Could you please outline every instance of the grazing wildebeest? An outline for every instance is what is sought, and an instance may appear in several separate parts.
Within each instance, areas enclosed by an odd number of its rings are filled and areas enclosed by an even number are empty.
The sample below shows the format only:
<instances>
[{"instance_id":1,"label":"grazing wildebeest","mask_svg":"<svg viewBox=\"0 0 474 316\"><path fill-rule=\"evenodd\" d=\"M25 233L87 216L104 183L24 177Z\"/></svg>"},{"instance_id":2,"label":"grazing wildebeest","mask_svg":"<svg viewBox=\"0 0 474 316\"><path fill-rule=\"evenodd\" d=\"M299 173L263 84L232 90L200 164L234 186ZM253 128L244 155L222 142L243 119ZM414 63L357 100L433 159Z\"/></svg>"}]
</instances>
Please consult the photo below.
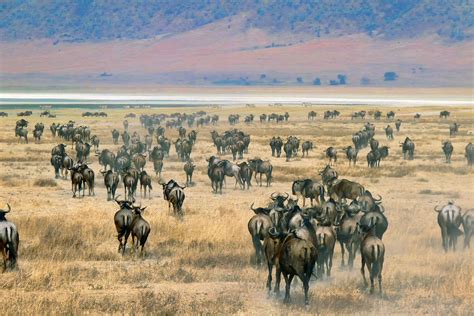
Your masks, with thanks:
<instances>
[{"instance_id":1,"label":"grazing wildebeest","mask_svg":"<svg viewBox=\"0 0 474 316\"><path fill-rule=\"evenodd\" d=\"M147 187L148 189L148 197L151 199L151 190L153 189L152 186L152 180L145 170L144 170L140 173L139 177L140 183L140 193L142 197L142 189L144 192L144 197L146 197L147 195Z\"/></svg>"},{"instance_id":2,"label":"grazing wildebeest","mask_svg":"<svg viewBox=\"0 0 474 316\"><path fill-rule=\"evenodd\" d=\"M455 122L456 123L451 124L449 127L449 128L450 137L453 137L457 135L459 127L460 127L460 124L459 124Z\"/></svg>"},{"instance_id":3,"label":"grazing wildebeest","mask_svg":"<svg viewBox=\"0 0 474 316\"><path fill-rule=\"evenodd\" d=\"M329 160L329 165L332 165L337 163L337 151L334 147L330 146L332 147L328 147L325 152L326 156Z\"/></svg>"},{"instance_id":4,"label":"grazing wildebeest","mask_svg":"<svg viewBox=\"0 0 474 316\"><path fill-rule=\"evenodd\" d=\"M306 179L302 180L295 180L292 185L292 194L297 196L297 202L301 196L303 200L303 208L305 205L305 199L308 198L310 199L311 206L313 206L313 200L317 200L316 201L319 206L324 200L324 188L323 184L317 182L310 179Z\"/></svg>"},{"instance_id":5,"label":"grazing wildebeest","mask_svg":"<svg viewBox=\"0 0 474 316\"><path fill-rule=\"evenodd\" d=\"M115 194L119 181L119 174L112 171L113 170L110 170L106 171L100 171L101 173L104 177L104 184L107 190L107 201L109 201L115 198Z\"/></svg>"},{"instance_id":6,"label":"grazing wildebeest","mask_svg":"<svg viewBox=\"0 0 474 316\"><path fill-rule=\"evenodd\" d=\"M2 253L4 262L3 263L3 272L5 272L9 266L10 270L16 268L17 259L18 255L19 237L18 231L15 225L11 222L6 219L5 215L11 211L11 207L8 203L7 206L8 210L0 210L0 252Z\"/></svg>"},{"instance_id":7,"label":"grazing wildebeest","mask_svg":"<svg viewBox=\"0 0 474 316\"><path fill-rule=\"evenodd\" d=\"M279 273L283 274L286 283L285 290L285 294L284 303L290 303L290 296L291 282L296 274L302 282L305 295L305 305L309 305L309 299L308 295L309 289L309 283L317 258L317 251L315 245L309 240L299 238L292 233L287 234L279 233L273 234L271 230L269 233L271 237L280 239L282 243L276 254L277 262L277 276ZM315 236L315 232L313 227L308 221L304 221L303 223L307 231L309 231L312 236Z\"/></svg>"},{"instance_id":8,"label":"grazing wildebeest","mask_svg":"<svg viewBox=\"0 0 474 316\"><path fill-rule=\"evenodd\" d=\"M120 207L120 209L115 213L114 217L114 221L117 233L117 238L119 242L118 252L122 252L122 255L124 255L127 241L131 232L131 226L133 218L133 211L134 207L131 201L119 201L116 196L115 200Z\"/></svg>"},{"instance_id":9,"label":"grazing wildebeest","mask_svg":"<svg viewBox=\"0 0 474 316\"><path fill-rule=\"evenodd\" d=\"M471 209L466 212L462 217L462 221L464 233L464 248L470 248L470 240L472 236L474 233L474 209Z\"/></svg>"},{"instance_id":10,"label":"grazing wildebeest","mask_svg":"<svg viewBox=\"0 0 474 316\"><path fill-rule=\"evenodd\" d=\"M351 165L351 161L355 167L357 159L358 151L358 150L353 148L352 146L349 146L343 149L343 150L346 154L346 156L349 162L349 165Z\"/></svg>"},{"instance_id":11,"label":"grazing wildebeest","mask_svg":"<svg viewBox=\"0 0 474 316\"><path fill-rule=\"evenodd\" d=\"M374 279L377 278L379 286L379 292L382 293L382 273L384 261L385 249L384 245L381 239L376 236L374 232L374 227L360 226L359 228L363 235L360 247L361 257L361 274L362 274L365 286L367 287L368 284L365 275L365 267L366 265L370 275L370 293L374 293Z\"/></svg>"},{"instance_id":12,"label":"grazing wildebeest","mask_svg":"<svg viewBox=\"0 0 474 316\"><path fill-rule=\"evenodd\" d=\"M133 217L132 221L130 225L131 229L130 229L132 237L132 243L135 254L138 250L139 246L141 247L140 254L142 257L145 255L144 250L145 244L150 233L151 229L149 223L141 216L146 207L140 208L142 207L133 207Z\"/></svg>"},{"instance_id":13,"label":"grazing wildebeest","mask_svg":"<svg viewBox=\"0 0 474 316\"><path fill-rule=\"evenodd\" d=\"M251 185L251 181L253 172L248 163L245 161L237 165L240 167L240 177L242 181L243 187L245 190L245 185L247 185L247 188L248 190Z\"/></svg>"},{"instance_id":14,"label":"grazing wildebeest","mask_svg":"<svg viewBox=\"0 0 474 316\"><path fill-rule=\"evenodd\" d=\"M439 117L442 118L446 119L450 116L450 112L445 110L443 111L441 111Z\"/></svg>"},{"instance_id":15,"label":"grazing wildebeest","mask_svg":"<svg viewBox=\"0 0 474 316\"><path fill-rule=\"evenodd\" d=\"M393 140L393 129L390 125L387 125L386 129L385 127L385 131L387 139L392 140Z\"/></svg>"},{"instance_id":16,"label":"grazing wildebeest","mask_svg":"<svg viewBox=\"0 0 474 316\"><path fill-rule=\"evenodd\" d=\"M169 212L172 204L173 208L174 214L182 218L183 214L182 206L185 200L185 196L184 189L187 187L181 187L178 183L171 179L166 183L160 183L163 187L163 196L164 200L168 201L169 208Z\"/></svg>"},{"instance_id":17,"label":"grazing wildebeest","mask_svg":"<svg viewBox=\"0 0 474 316\"><path fill-rule=\"evenodd\" d=\"M407 159L407 154L409 160L413 160L414 159L414 155L415 145L413 141L408 137L407 136L405 140L402 144L401 142L400 145L402 148L403 158L406 159Z\"/></svg>"},{"instance_id":18,"label":"grazing wildebeest","mask_svg":"<svg viewBox=\"0 0 474 316\"><path fill-rule=\"evenodd\" d=\"M329 182L328 187L328 195L336 201L339 202L343 199L348 199L355 200L360 196L364 194L365 190L363 186L358 183L346 179L342 179L338 180L336 179Z\"/></svg>"},{"instance_id":19,"label":"grazing wildebeest","mask_svg":"<svg viewBox=\"0 0 474 316\"><path fill-rule=\"evenodd\" d=\"M253 202L250 208L255 212L255 215L249 220L248 225L248 230L251 236L253 245L255 250L255 256L257 265L261 265L264 260L264 253L262 245L262 241L268 236L268 231L273 225L272 221L268 214L271 209L265 208L261 208L253 209Z\"/></svg>"},{"instance_id":20,"label":"grazing wildebeest","mask_svg":"<svg viewBox=\"0 0 474 316\"><path fill-rule=\"evenodd\" d=\"M267 187L271 185L272 176L272 172L273 168L270 162L261 160L261 159L256 158L254 159L249 159L248 162L250 168L251 168L255 175L255 179L258 185L257 176L257 174L260 174L260 186L262 186L262 175L265 174L266 178L266 185Z\"/></svg>"},{"instance_id":21,"label":"grazing wildebeest","mask_svg":"<svg viewBox=\"0 0 474 316\"><path fill-rule=\"evenodd\" d=\"M188 186L192 184L192 178L195 167L195 166L191 160L188 160L184 165L183 169L184 169L186 176L186 185Z\"/></svg>"},{"instance_id":22,"label":"grazing wildebeest","mask_svg":"<svg viewBox=\"0 0 474 316\"><path fill-rule=\"evenodd\" d=\"M467 160L468 166L473 166L474 164L474 146L471 142L467 144L465 148L465 156Z\"/></svg>"},{"instance_id":23,"label":"grazing wildebeest","mask_svg":"<svg viewBox=\"0 0 474 316\"><path fill-rule=\"evenodd\" d=\"M438 223L440 227L441 231L442 239L442 245L446 253L451 247L455 251L458 236L463 234L459 227L462 221L461 208L457 206L451 201L448 204L441 208L435 207L434 209L438 214Z\"/></svg>"},{"instance_id":24,"label":"grazing wildebeest","mask_svg":"<svg viewBox=\"0 0 474 316\"><path fill-rule=\"evenodd\" d=\"M305 157L305 152L307 157L309 153L308 152L313 149L313 143L310 141L305 141L304 143L303 141L302 148L302 157Z\"/></svg>"},{"instance_id":25,"label":"grazing wildebeest","mask_svg":"<svg viewBox=\"0 0 474 316\"><path fill-rule=\"evenodd\" d=\"M446 163L450 163L451 162L451 158L453 151L453 147L452 143L448 140L444 140L442 144L442 149L445 155L446 161Z\"/></svg>"},{"instance_id":26,"label":"grazing wildebeest","mask_svg":"<svg viewBox=\"0 0 474 316\"><path fill-rule=\"evenodd\" d=\"M402 121L400 119L396 119L398 120L395 122L396 129L398 133L400 130L401 125Z\"/></svg>"}]
</instances>

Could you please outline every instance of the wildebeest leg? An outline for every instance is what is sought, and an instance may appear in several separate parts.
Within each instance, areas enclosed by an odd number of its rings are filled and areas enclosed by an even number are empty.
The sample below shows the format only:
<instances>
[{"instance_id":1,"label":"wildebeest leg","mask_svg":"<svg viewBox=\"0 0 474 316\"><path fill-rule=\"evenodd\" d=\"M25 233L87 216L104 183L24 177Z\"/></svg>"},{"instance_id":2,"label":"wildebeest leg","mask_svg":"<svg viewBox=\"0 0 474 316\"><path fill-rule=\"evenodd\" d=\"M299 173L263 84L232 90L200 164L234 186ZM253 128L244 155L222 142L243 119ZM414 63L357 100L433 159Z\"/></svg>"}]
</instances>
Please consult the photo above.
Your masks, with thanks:
<instances>
[{"instance_id":1,"label":"wildebeest leg","mask_svg":"<svg viewBox=\"0 0 474 316\"><path fill-rule=\"evenodd\" d=\"M128 230L125 234L123 246L122 251L122 255L124 255L126 247L127 241L129 237L130 233Z\"/></svg>"},{"instance_id":2,"label":"wildebeest leg","mask_svg":"<svg viewBox=\"0 0 474 316\"><path fill-rule=\"evenodd\" d=\"M368 263L367 266L369 272L370 278L370 293L372 294L374 291L374 273L376 269L374 269L374 265L376 265L376 263L371 263L373 264Z\"/></svg>"},{"instance_id":3,"label":"wildebeest leg","mask_svg":"<svg viewBox=\"0 0 474 316\"><path fill-rule=\"evenodd\" d=\"M354 259L353 250L353 246L352 242L348 242L346 245L346 247L348 251L349 255L348 264L350 269L354 268L353 267L353 262L355 258Z\"/></svg>"},{"instance_id":4,"label":"wildebeest leg","mask_svg":"<svg viewBox=\"0 0 474 316\"><path fill-rule=\"evenodd\" d=\"M274 293L277 295L279 295L280 291L281 276L281 272L278 266L276 268L276 275L275 273L276 278L275 282Z\"/></svg>"},{"instance_id":5,"label":"wildebeest leg","mask_svg":"<svg viewBox=\"0 0 474 316\"><path fill-rule=\"evenodd\" d=\"M269 259L267 262L268 273L267 282L268 295L270 295L271 290L272 276L273 265L271 261Z\"/></svg>"},{"instance_id":6,"label":"wildebeest leg","mask_svg":"<svg viewBox=\"0 0 474 316\"><path fill-rule=\"evenodd\" d=\"M262 177L263 173L260 173L260 188L262 185Z\"/></svg>"},{"instance_id":7,"label":"wildebeest leg","mask_svg":"<svg viewBox=\"0 0 474 316\"><path fill-rule=\"evenodd\" d=\"M310 274L309 276L305 276L302 278L300 277L303 283L303 286L305 298L305 305L308 306L309 304L308 292L309 290L309 282Z\"/></svg>"},{"instance_id":8,"label":"wildebeest leg","mask_svg":"<svg viewBox=\"0 0 474 316\"><path fill-rule=\"evenodd\" d=\"M448 250L448 243L447 230L443 228L441 229L442 241L442 245L446 253Z\"/></svg>"},{"instance_id":9,"label":"wildebeest leg","mask_svg":"<svg viewBox=\"0 0 474 316\"><path fill-rule=\"evenodd\" d=\"M365 287L367 287L367 281L365 275L365 260L363 256L361 256L361 273L363 277Z\"/></svg>"},{"instance_id":10,"label":"wildebeest leg","mask_svg":"<svg viewBox=\"0 0 474 316\"><path fill-rule=\"evenodd\" d=\"M284 273L283 275L284 275L286 285L285 288L285 294L284 303L289 303L290 301L290 293L291 283L293 279L294 275L289 275Z\"/></svg>"},{"instance_id":11,"label":"wildebeest leg","mask_svg":"<svg viewBox=\"0 0 474 316\"><path fill-rule=\"evenodd\" d=\"M7 268L7 256L6 249L5 247L2 251L3 261L3 271L1 272L5 272Z\"/></svg>"},{"instance_id":12,"label":"wildebeest leg","mask_svg":"<svg viewBox=\"0 0 474 316\"><path fill-rule=\"evenodd\" d=\"M345 266L344 257L345 253L344 244L342 241L339 241L341 249L341 267L344 267Z\"/></svg>"},{"instance_id":13,"label":"wildebeest leg","mask_svg":"<svg viewBox=\"0 0 474 316\"><path fill-rule=\"evenodd\" d=\"M378 272L378 277L379 289L379 293L382 294L382 279L383 263L384 263L383 260L381 260Z\"/></svg>"},{"instance_id":14,"label":"wildebeest leg","mask_svg":"<svg viewBox=\"0 0 474 316\"><path fill-rule=\"evenodd\" d=\"M252 241L255 251L256 261L257 265L260 265L261 263L261 255L263 251L259 236L257 235L253 235L252 237Z\"/></svg>"}]
</instances>

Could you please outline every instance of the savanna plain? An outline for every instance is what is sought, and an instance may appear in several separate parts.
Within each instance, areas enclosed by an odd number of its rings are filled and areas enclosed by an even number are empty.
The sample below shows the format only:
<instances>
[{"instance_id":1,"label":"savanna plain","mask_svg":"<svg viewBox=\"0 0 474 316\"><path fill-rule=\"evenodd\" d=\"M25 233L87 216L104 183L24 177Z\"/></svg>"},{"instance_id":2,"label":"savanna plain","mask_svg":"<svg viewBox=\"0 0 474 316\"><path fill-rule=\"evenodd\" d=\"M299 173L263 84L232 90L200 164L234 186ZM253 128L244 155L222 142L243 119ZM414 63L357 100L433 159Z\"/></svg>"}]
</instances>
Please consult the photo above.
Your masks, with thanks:
<instances>
[{"instance_id":1,"label":"savanna plain","mask_svg":"<svg viewBox=\"0 0 474 316\"><path fill-rule=\"evenodd\" d=\"M13 209L7 218L16 224L20 235L18 270L0 274L1 311L3 315L26 314L254 314L264 315L293 314L472 314L474 303L474 249L463 249L461 236L456 252L444 253L434 207L452 200L464 210L474 207L474 169L468 167L464 155L465 145L474 140L474 110L470 107L448 107L451 117L441 120L438 113L446 107L420 107L328 106L308 107L284 105L280 107L259 107L107 109L108 118L85 118L81 116L84 109L51 108L57 118L40 118L38 108L29 118L29 144L18 143L14 132L17 110L7 110L10 116L0 119L0 207L9 203ZM383 239L386 249L383 277L384 293L371 295L364 287L360 271L360 257L358 253L353 271L340 267L341 248L336 244L332 277L310 281L310 308L304 309L301 282L294 282L291 305L282 304L282 298L268 297L265 287L267 269L254 266L254 251L246 224L253 214L249 207L254 202L256 206L268 205L271 192L290 192L292 180L308 178L319 179L318 172L328 164L323 152L329 145L338 148L338 160L335 167L340 177L359 182L372 192L382 196L389 227ZM148 207L142 216L152 225L144 259L127 253L123 256L117 252L118 243L113 218L118 205L107 197L97 158L91 154L90 163L96 174L96 195L72 199L70 180L56 179L50 162L51 148L62 140L51 137L50 123L66 123L71 119L78 125L88 125L100 141L100 149L108 148L116 152L119 146L112 143L111 129L123 130L122 122L126 113L134 112L138 117L130 120L129 132L137 131L143 138L146 132L140 125L138 116L142 114L183 112L190 113L200 110L221 116L217 126L197 127L197 140L191 156L195 164L194 185L185 189L184 220L180 221L170 215L151 162L144 167L153 177L152 199L137 197L137 202ZM252 135L247 158L259 157L270 160L274 167L272 187L258 187L254 179L249 190L234 189L234 180L228 179L222 195L212 193L205 159L217 153L209 133L213 130L220 132L236 127ZM368 147L360 151L357 166L349 166L341 149L351 144L351 135L362 128L367 120L376 125L375 139L390 147L389 155L378 168L367 168ZM291 135L314 142L315 148L303 159L300 154L288 162L271 156L269 141L272 136L286 137ZM169 158L164 160L162 180L174 179L183 185L186 179L183 166L172 146ZM394 141L387 140L383 128L390 124L395 130L394 121L387 121L385 113L391 110L403 121L400 132L394 131ZM416 143L415 157L413 161L403 160L399 144L408 136ZM290 113L289 121L282 123L258 123L259 114ZM384 114L381 120L350 118L353 111L380 109ZM450 139L454 147L451 165L446 163L441 147L444 139ZM46 124L42 143L36 144L32 136L33 125L38 122ZM322 120L323 111L335 108L342 113L337 119ZM234 126L228 125L227 116L232 113L241 114L241 122ZM449 125L458 121L460 128L457 137L449 138ZM174 141L178 137L176 129L166 129L166 136ZM249 124L243 123L243 117L252 112L257 120ZM307 113L313 109L319 114L314 121L307 120ZM76 156L70 142L66 152ZM418 121L412 117L417 113L422 115ZM123 196L123 187L120 183L118 191Z\"/></svg>"}]
</instances>

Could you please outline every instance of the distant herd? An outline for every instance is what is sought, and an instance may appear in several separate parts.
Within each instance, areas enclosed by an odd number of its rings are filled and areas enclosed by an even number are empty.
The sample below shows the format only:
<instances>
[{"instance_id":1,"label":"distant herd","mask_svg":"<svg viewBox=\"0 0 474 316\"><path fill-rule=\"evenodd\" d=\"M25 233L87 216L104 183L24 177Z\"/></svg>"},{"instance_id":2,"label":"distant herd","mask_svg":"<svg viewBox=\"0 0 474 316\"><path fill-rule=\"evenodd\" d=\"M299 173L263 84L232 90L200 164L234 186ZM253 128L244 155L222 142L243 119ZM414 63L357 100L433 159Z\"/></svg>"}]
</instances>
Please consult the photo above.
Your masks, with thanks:
<instances>
[{"instance_id":1,"label":"distant herd","mask_svg":"<svg viewBox=\"0 0 474 316\"><path fill-rule=\"evenodd\" d=\"M335 244L340 243L343 266L345 262L345 250L348 254L348 266L352 269L358 249L361 255L361 272L366 286L365 267L369 274L371 293L376 279L382 293L382 274L386 249L381 239L389 226L381 196L377 198L361 184L340 177L333 167L337 162L337 149L331 145L324 152L329 164L320 172L321 182L313 179L295 180L291 185L291 195L273 192L270 204L260 207L250 206L255 214L247 224L255 251L256 265L266 263L268 268L267 286L269 293L272 288L274 266L276 270L273 292L279 293L281 274L286 282L284 302L289 302L291 285L294 275L301 279L305 295L305 304L309 304L308 292L310 278L330 277ZM120 208L113 217L119 243L118 251L124 255L129 235L132 239L132 250L144 254L144 248L151 229L150 224L141 216L145 207L135 205L138 182L142 197L150 197L153 189L152 178L145 170L146 161L151 161L165 200L169 202L169 211L182 221L184 214L185 188L194 185L193 174L196 167L191 157L198 138L198 130L187 131L183 124L191 128L218 124L219 116L200 111L195 113L143 114L139 116L139 122L146 133L143 140L137 132L128 132L129 119L137 119L137 114L128 113L123 122L123 133L114 128L111 132L113 144L118 144L121 137L123 144L116 153L108 149L99 150L100 140L87 125L78 125L73 121L52 124L49 128L53 137L63 141L52 148L50 161L56 178L70 178L73 197L85 196L86 187L90 196L95 195L95 172L88 165L92 151L102 168L101 173L107 193L107 200L116 202ZM251 158L236 164L248 154L252 136L235 128L220 133L213 130L210 135L217 154L206 158L208 175L213 193L222 193L226 177L234 178L240 189L250 189L253 180L262 187L264 175L267 188L273 184L273 166L269 159ZM464 247L469 248L474 228L474 209L464 211L452 201L442 207L435 207L442 236L442 245L445 251L455 250L458 236L464 233ZM343 151L350 165L356 165L359 151L363 148L370 147L367 157L367 167L378 168L382 160L389 156L389 146L380 146L375 137L375 125L368 122L352 136L352 145L344 147ZM4 260L4 270L15 268L18 254L19 234L15 225L5 218L12 208L7 204L7 210L0 210L0 247ZM304 141L295 136L288 136L285 141L279 136L273 136L269 142L272 157L279 158L283 153L287 162L300 153L304 159L315 147L312 141ZM183 164L183 170L186 175L186 185L180 185L172 179L165 183L161 179L165 159L169 157L173 144L178 158ZM14 136L28 144L28 121L23 118L16 122ZM415 143L407 136L401 144L403 159L413 160L415 156ZM271 122L280 123L289 121L290 114L260 114L260 123ZM381 120L381 111L359 111L351 114L352 120L373 116L374 120ZM450 140L444 140L441 145L447 163L451 162L453 146ZM474 164L474 147L470 142L465 148L465 156L470 167ZM34 126L33 135L36 143L40 143L44 130L43 122ZM179 136L174 142L165 136L165 130L176 127ZM332 110L324 112L323 118L327 120L339 117L341 112ZM241 114L230 114L227 122L232 126L239 123ZM106 112L84 112L82 117L108 117ZM449 127L449 137L455 137L459 130L460 124L452 123ZM389 123L384 129L386 138L393 141L393 129ZM118 199L117 187L123 182L124 194L122 201ZM248 124L254 122L254 114L244 116L244 123ZM314 111L309 111L307 119L314 122L318 114ZM440 119L446 119L451 115L449 111L440 111ZM396 132L400 132L402 121L398 118L395 122ZM75 157L67 153L68 141L74 149ZM387 121L395 120L395 112L386 113ZM56 117L49 111L43 111L41 117ZM32 110L16 114L20 116L32 116ZM219 158L226 154L232 154L232 161ZM0 117L9 115L5 112L0 112ZM415 121L422 116L416 113ZM305 205L308 198L310 206Z\"/></svg>"}]
</instances>

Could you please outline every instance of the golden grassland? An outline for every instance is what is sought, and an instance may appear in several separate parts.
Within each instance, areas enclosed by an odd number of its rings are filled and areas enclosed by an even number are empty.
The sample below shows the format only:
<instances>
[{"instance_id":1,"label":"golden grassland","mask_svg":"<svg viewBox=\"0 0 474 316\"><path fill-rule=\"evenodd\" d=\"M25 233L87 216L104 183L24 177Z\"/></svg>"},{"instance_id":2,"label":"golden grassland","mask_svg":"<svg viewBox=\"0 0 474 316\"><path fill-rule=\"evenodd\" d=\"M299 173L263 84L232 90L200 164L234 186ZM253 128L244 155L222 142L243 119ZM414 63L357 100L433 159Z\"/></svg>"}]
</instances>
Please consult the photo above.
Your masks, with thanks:
<instances>
[{"instance_id":1,"label":"golden grassland","mask_svg":"<svg viewBox=\"0 0 474 316\"><path fill-rule=\"evenodd\" d=\"M122 129L122 119L127 112L150 113L193 112L202 108L106 110L109 118L82 118L80 109L52 110L58 118L40 118L38 109L30 119L30 144L18 144L14 136L15 114L0 119L0 204L10 203L13 209L7 218L17 224L20 233L19 270L0 274L0 288L3 314L75 314L80 313L137 314L285 314L289 313L354 314L471 314L474 302L473 249L462 251L462 237L458 243L458 252L444 254L433 206L452 199L465 210L474 206L474 170L466 166L464 146L474 140L474 112L470 107L451 107L452 116L447 120L438 119L439 107L393 108L403 123L393 142L386 141L384 130L387 120L376 121L376 139L390 147L390 155L378 169L367 169L365 157L369 149L360 151L358 165L350 168L341 151L336 168L340 176L357 181L383 198L390 226L383 239L387 249L383 274L384 296L369 295L363 286L358 255L353 272L340 267L340 247L336 245L333 274L330 279L311 281L310 310L303 310L303 295L300 281L293 289L293 302L283 306L281 298L268 298L265 289L267 270L256 268L251 261L253 250L246 224L253 213L248 207L253 201L257 205L268 204L271 192L291 192L291 181L298 178L318 178L318 172L327 164L322 151L329 146L343 147L351 144L351 134L363 127L364 121L350 119L350 112L370 107L332 107L312 108L319 113L315 121L307 121L308 107L206 108L202 110L221 115L218 125L198 129L198 140L191 156L197 166L194 176L195 185L186 189L185 218L181 223L169 214L157 178L153 175L152 199L138 199L147 209L144 214L152 229L145 259L119 255L113 218L118 205L108 201L96 157L90 158L96 174L96 196L73 199L69 180L55 179L49 161L51 147L60 140L51 138L49 126L53 121L64 123L71 119L78 124L88 124L101 141L101 148L118 149L112 144L111 129ZM249 191L234 188L233 180L229 179L222 195L212 194L204 158L216 153L210 137L210 130L224 131L230 128L226 119L229 113L255 113L290 112L290 121L282 124L239 123L236 127L250 134L252 139L247 157L269 158L274 166L274 180L271 188L253 186ZM316 146L307 159L298 157L287 163L284 158L272 158L268 142L272 135L296 135L302 140L312 140ZM170 158L165 160L163 180L173 179L185 183L183 166L172 147ZM448 124L454 120L461 124L459 135L452 139L454 151L451 165L445 164L440 142L449 137ZM416 144L415 161L403 161L399 144L408 135ZM41 121L47 126L41 144L34 144L31 132L35 123ZM341 110L341 118L323 122L321 113L328 108ZM130 130L145 134L137 119L130 119ZM166 135L174 140L177 136L176 130L167 130ZM413 114L422 113L422 118L415 123ZM151 174L154 167L148 161L146 169ZM74 154L69 143L67 152ZM390 109L379 107L384 113ZM123 195L122 185L117 191Z\"/></svg>"}]
</instances>

